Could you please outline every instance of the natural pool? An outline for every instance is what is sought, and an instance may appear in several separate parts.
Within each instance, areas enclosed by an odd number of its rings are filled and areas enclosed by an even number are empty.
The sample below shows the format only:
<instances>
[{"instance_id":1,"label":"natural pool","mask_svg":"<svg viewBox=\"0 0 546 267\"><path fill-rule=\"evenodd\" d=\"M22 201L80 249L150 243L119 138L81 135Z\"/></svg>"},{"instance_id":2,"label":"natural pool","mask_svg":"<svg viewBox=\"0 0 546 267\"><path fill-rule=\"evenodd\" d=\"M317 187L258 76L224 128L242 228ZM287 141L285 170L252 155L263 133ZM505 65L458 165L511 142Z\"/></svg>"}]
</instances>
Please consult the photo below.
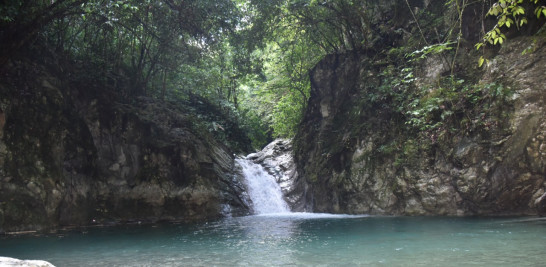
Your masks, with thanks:
<instances>
[{"instance_id":1,"label":"natural pool","mask_svg":"<svg viewBox=\"0 0 546 267\"><path fill-rule=\"evenodd\" d=\"M267 266L275 265L308 266L466 266L546 266L546 219L533 217L521 218L476 218L337 216L325 214L312 214L291 213L284 214L228 218L213 222L194 224L140 225L82 229L37 236L0 236L0 256L16 257L22 259L40 259L49 261L57 266Z\"/></svg>"}]
</instances>

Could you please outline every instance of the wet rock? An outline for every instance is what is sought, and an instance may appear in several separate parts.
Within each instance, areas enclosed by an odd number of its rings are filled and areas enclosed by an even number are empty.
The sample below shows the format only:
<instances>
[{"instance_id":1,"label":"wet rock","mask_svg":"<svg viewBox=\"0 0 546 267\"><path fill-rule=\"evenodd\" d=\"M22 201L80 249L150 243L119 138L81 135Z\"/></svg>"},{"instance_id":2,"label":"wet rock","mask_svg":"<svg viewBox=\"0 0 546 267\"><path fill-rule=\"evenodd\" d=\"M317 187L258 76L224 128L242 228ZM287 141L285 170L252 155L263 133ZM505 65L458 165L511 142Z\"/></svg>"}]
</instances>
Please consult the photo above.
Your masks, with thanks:
<instances>
[{"instance_id":1,"label":"wet rock","mask_svg":"<svg viewBox=\"0 0 546 267\"><path fill-rule=\"evenodd\" d=\"M9 267L54 267L54 265L46 261L38 260L21 260L13 258L7 257L0 257L0 266Z\"/></svg>"},{"instance_id":2,"label":"wet rock","mask_svg":"<svg viewBox=\"0 0 546 267\"><path fill-rule=\"evenodd\" d=\"M305 198L306 190L304 183L299 183L298 177L293 158L292 140L282 139L277 139L269 144L261 151L248 155L247 158L263 166L267 172L275 177L284 195L286 201L289 205L292 211L306 211L310 208L307 207Z\"/></svg>"},{"instance_id":3,"label":"wet rock","mask_svg":"<svg viewBox=\"0 0 546 267\"><path fill-rule=\"evenodd\" d=\"M534 205L536 206L537 212L540 216L546 216L546 193L544 193L544 194L535 200Z\"/></svg>"},{"instance_id":4,"label":"wet rock","mask_svg":"<svg viewBox=\"0 0 546 267\"><path fill-rule=\"evenodd\" d=\"M4 137L3 136L3 134L5 123L5 115L1 107L0 110L0 138Z\"/></svg>"}]
</instances>

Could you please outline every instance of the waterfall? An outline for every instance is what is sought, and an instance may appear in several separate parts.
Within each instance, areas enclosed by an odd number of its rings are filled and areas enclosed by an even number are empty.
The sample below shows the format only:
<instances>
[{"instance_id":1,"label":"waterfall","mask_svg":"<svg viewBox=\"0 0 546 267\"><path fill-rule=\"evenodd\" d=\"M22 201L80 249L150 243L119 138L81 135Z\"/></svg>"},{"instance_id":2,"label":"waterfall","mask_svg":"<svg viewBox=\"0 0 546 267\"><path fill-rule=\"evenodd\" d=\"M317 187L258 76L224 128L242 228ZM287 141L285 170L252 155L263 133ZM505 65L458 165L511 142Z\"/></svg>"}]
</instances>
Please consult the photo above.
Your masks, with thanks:
<instances>
[{"instance_id":1,"label":"waterfall","mask_svg":"<svg viewBox=\"0 0 546 267\"><path fill-rule=\"evenodd\" d=\"M289 213L290 211L288 205L283 198L283 195L280 187L273 176L268 173L262 166L247 159L236 159L237 163L242 167L243 174L245 178L249 196L252 202L255 215L256 214Z\"/></svg>"}]
</instances>

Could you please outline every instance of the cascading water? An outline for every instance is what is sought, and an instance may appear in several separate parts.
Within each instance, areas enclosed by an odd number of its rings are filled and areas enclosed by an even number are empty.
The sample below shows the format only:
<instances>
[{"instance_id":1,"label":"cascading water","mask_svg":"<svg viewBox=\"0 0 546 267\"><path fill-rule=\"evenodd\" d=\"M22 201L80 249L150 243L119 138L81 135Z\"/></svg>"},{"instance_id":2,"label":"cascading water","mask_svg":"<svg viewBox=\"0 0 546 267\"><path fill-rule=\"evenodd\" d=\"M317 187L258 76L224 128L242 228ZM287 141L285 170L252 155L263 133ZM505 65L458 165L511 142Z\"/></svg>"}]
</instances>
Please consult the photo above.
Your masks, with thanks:
<instances>
[{"instance_id":1,"label":"cascading water","mask_svg":"<svg viewBox=\"0 0 546 267\"><path fill-rule=\"evenodd\" d=\"M262 166L246 159L236 159L237 163L242 167L243 174L245 178L249 196L253 204L254 214L261 214L289 213L290 211L288 205L283 198L283 195L280 187L275 180L275 178L268 173Z\"/></svg>"}]
</instances>

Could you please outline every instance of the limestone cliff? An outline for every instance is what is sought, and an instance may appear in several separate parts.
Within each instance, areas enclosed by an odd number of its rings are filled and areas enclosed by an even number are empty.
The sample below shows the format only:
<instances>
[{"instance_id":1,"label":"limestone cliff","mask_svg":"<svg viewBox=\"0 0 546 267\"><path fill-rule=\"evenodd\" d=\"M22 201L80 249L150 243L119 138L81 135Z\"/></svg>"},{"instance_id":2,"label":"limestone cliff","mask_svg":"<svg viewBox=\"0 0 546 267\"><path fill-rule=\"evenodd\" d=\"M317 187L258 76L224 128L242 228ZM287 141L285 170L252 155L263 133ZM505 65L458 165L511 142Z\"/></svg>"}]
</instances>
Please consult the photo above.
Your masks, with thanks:
<instances>
[{"instance_id":1,"label":"limestone cliff","mask_svg":"<svg viewBox=\"0 0 546 267\"><path fill-rule=\"evenodd\" d=\"M202 220L228 215L222 213L245 214L249 209L239 197L243 188L234 172L234 157L230 149L216 140L196 118L176 104L141 97L130 103L116 102L113 94L89 84L79 84L70 79L70 71L30 61L13 61L3 74L0 90L0 231L37 230L52 227L138 221Z\"/></svg>"},{"instance_id":2,"label":"limestone cliff","mask_svg":"<svg viewBox=\"0 0 546 267\"><path fill-rule=\"evenodd\" d=\"M411 81L421 88L428 88L421 100L395 99L400 96L392 93L385 95L377 91L386 86L394 91L384 74L388 66L363 53L350 53L331 55L320 62L311 73L312 91L304 121L296 139L295 149L297 169L309 185L307 201L315 212L426 215L541 214L545 212L546 190L546 87L543 80L546 69L546 38L542 36L516 38L508 42L482 71L468 65L478 75L473 85L442 96L452 102L439 102L428 111L429 117L416 117L423 104L440 94L437 84L427 84L427 69L436 69L429 63L416 67L417 78ZM502 100L485 100L485 93L492 84L511 92ZM419 125L415 128L417 119L436 120L436 124ZM407 103L414 113L405 112L397 103ZM533 53L521 53L530 47ZM416 95L406 94L408 99ZM455 94L458 98L448 98Z\"/></svg>"}]
</instances>

